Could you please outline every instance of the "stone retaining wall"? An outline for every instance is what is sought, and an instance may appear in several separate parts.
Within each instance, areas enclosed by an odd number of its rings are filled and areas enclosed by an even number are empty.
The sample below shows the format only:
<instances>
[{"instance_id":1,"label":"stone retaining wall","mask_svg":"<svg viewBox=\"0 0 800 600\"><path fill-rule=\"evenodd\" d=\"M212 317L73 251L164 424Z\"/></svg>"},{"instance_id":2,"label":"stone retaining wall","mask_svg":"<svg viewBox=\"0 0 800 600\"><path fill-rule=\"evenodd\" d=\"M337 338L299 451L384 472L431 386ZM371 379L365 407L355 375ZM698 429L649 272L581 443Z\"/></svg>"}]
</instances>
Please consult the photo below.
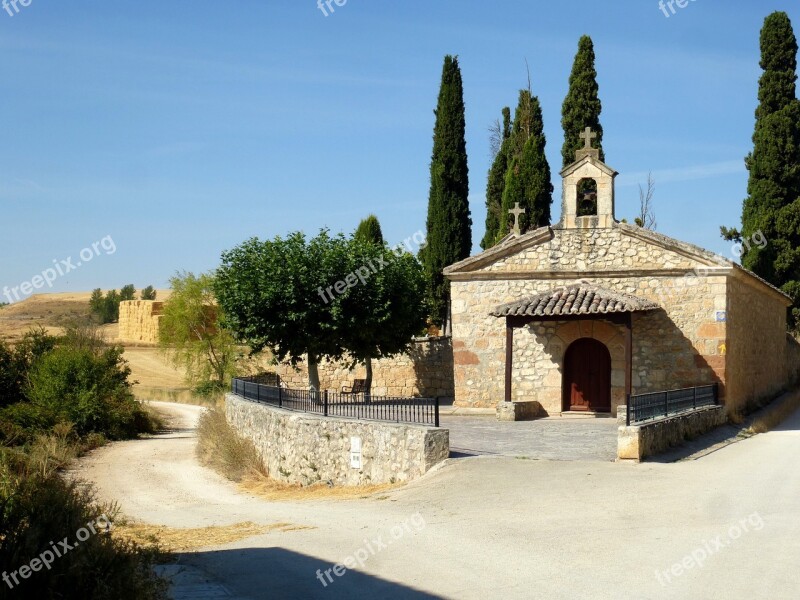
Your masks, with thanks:
<instances>
[{"instance_id":1,"label":"stone retaining wall","mask_svg":"<svg viewBox=\"0 0 800 600\"><path fill-rule=\"evenodd\" d=\"M454 395L453 356L451 338L439 337L437 338L419 338L413 342L409 351L405 354L373 361L373 375L372 394L377 396L420 397L438 397L452 400ZM322 361L319 366L320 385L322 389L340 391L345 386L352 386L354 379L365 379L365 367L359 364L351 370L346 362ZM308 389L307 365L301 363L297 369L287 364L269 368L277 373L288 387L298 389Z\"/></svg>"},{"instance_id":2,"label":"stone retaining wall","mask_svg":"<svg viewBox=\"0 0 800 600\"><path fill-rule=\"evenodd\" d=\"M449 456L449 432L445 429L420 426L336 418L293 412L249 401L229 393L226 397L226 414L228 421L239 433L253 442L266 463L271 477L287 483L309 485L320 482L332 481L334 485L350 486L404 482L418 478ZM359 438L361 446L360 468L354 468L351 463L351 446L354 438Z\"/></svg>"},{"instance_id":3,"label":"stone retaining wall","mask_svg":"<svg viewBox=\"0 0 800 600\"><path fill-rule=\"evenodd\" d=\"M705 408L689 413L645 424L627 427L625 423L626 406L621 406L618 418L620 423L618 438L618 460L634 460L638 461L648 456L652 456L716 428L725 423L727 418L725 406L718 406Z\"/></svg>"}]
</instances>

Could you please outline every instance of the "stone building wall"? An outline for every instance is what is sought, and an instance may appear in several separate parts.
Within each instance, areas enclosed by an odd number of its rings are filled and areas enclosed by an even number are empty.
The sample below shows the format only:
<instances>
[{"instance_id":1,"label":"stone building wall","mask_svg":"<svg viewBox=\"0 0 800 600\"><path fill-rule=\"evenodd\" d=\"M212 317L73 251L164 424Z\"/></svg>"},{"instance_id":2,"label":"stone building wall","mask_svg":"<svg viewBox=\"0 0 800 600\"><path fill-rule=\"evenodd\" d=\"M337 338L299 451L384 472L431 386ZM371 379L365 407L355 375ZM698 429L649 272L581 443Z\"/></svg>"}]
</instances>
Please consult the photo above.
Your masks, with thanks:
<instances>
[{"instance_id":1,"label":"stone building wall","mask_svg":"<svg viewBox=\"0 0 800 600\"><path fill-rule=\"evenodd\" d=\"M135 300L120 302L119 321L119 330L118 339L123 342L153 344L158 343L159 335L159 327L163 306L163 302L147 300Z\"/></svg>"},{"instance_id":2,"label":"stone building wall","mask_svg":"<svg viewBox=\"0 0 800 600\"><path fill-rule=\"evenodd\" d=\"M639 393L725 380L724 345L726 333L725 324L716 321L716 308L726 308L725 276L690 277L656 277L648 276L625 278L583 278L590 284L650 299L665 309L634 315L633 336L633 393ZM573 280L499 280L456 281L452 283L452 300L456 405L493 407L504 397L505 320L490 316L490 312L499 305L577 282ZM515 331L513 382L513 400L539 401L549 414L561 412L561 381L564 355L570 343L581 337L592 337L604 343L612 355L612 404L614 409L625 402L624 392L625 372L624 328L599 319L595 321L536 323Z\"/></svg>"},{"instance_id":3,"label":"stone building wall","mask_svg":"<svg viewBox=\"0 0 800 600\"><path fill-rule=\"evenodd\" d=\"M787 333L786 338L787 373L786 379L789 385L795 385L800 383L800 342L792 335Z\"/></svg>"},{"instance_id":4,"label":"stone building wall","mask_svg":"<svg viewBox=\"0 0 800 600\"><path fill-rule=\"evenodd\" d=\"M766 293L737 278L730 278L728 282L727 339L727 358L729 409L744 409L763 399L777 395L787 384L791 376L787 375L786 302L776 293Z\"/></svg>"},{"instance_id":5,"label":"stone building wall","mask_svg":"<svg viewBox=\"0 0 800 600\"><path fill-rule=\"evenodd\" d=\"M271 478L294 484L309 485L330 481L334 484L350 486L404 482L418 478L449 456L449 432L445 429L421 426L325 417L317 415L293 413L274 407L248 401L229 393L226 397L226 414L228 421L240 434L253 442L267 466ZM361 443L361 468L353 468L350 458L352 437L359 438Z\"/></svg>"},{"instance_id":6,"label":"stone building wall","mask_svg":"<svg viewBox=\"0 0 800 600\"><path fill-rule=\"evenodd\" d=\"M628 234L620 227L599 229L555 229L553 237L550 241L530 247L517 254L499 260L486 268L488 272L512 273L516 271L608 271L620 269L651 269L656 270L679 269L692 269L700 265L697 261L681 254L646 243Z\"/></svg>"},{"instance_id":7,"label":"stone building wall","mask_svg":"<svg viewBox=\"0 0 800 600\"><path fill-rule=\"evenodd\" d=\"M395 357L373 361L373 375L372 394L380 396L421 397L439 397L451 400L454 396L453 359L452 345L449 338L425 338L414 341L409 352ZM352 387L354 379L365 379L365 367L359 364L351 370L346 362L323 361L319 366L320 385L323 389L340 391L343 386ZM301 364L296 368L286 364L268 368L278 373L286 385L291 388L306 389L309 383L306 364Z\"/></svg>"}]
</instances>

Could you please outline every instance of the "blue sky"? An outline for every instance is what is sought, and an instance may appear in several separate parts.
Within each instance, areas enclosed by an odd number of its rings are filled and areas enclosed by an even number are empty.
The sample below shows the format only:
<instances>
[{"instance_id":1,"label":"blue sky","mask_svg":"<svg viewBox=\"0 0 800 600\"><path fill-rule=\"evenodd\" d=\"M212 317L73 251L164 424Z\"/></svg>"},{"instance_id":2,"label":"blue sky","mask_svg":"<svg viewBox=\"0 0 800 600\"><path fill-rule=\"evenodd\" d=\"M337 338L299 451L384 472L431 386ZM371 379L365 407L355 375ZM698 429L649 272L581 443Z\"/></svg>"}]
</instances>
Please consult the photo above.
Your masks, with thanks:
<instances>
[{"instance_id":1,"label":"blue sky","mask_svg":"<svg viewBox=\"0 0 800 600\"><path fill-rule=\"evenodd\" d=\"M314 235L321 227L349 232L371 211L379 216L387 239L397 243L425 227L433 117L444 54L458 54L464 76L474 250L484 231L484 194L490 158L487 127L526 84L525 59L530 65L533 91L542 100L551 169L558 174L562 139L560 111L579 36L590 33L596 45L607 163L618 171L617 218L633 217L638 207L638 185L654 172L659 231L732 257L730 244L719 239L719 224L738 225L747 177L742 158L750 151L759 72L758 34L766 14L786 9L797 26L800 15L795 1L694 0L667 19L654 0L542 2L384 1L349 0L326 18L313 0L215 2L174 0L128 2L35 0L12 16L0 11L0 191L2 251L0 286L18 286L58 262L111 235L116 248L57 278L50 292L151 284L162 288L177 270L206 271L217 266L221 252L252 236L271 237L300 229ZM560 214L560 180L555 176L554 219Z\"/></svg>"}]
</instances>

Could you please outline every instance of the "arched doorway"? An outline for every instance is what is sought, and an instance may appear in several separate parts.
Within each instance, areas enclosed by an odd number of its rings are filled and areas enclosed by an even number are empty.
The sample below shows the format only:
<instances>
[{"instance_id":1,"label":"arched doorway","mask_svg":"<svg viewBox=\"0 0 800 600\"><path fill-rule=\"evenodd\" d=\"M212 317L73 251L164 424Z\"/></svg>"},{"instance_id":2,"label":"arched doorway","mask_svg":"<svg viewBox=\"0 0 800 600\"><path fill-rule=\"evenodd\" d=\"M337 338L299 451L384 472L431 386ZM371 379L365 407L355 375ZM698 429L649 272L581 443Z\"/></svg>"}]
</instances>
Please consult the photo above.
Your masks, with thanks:
<instances>
[{"instance_id":1,"label":"arched doorway","mask_svg":"<svg viewBox=\"0 0 800 600\"><path fill-rule=\"evenodd\" d=\"M607 347L597 340L590 338L581 338L571 344L565 354L563 376L563 411L580 411L611 412L611 356Z\"/></svg>"}]
</instances>

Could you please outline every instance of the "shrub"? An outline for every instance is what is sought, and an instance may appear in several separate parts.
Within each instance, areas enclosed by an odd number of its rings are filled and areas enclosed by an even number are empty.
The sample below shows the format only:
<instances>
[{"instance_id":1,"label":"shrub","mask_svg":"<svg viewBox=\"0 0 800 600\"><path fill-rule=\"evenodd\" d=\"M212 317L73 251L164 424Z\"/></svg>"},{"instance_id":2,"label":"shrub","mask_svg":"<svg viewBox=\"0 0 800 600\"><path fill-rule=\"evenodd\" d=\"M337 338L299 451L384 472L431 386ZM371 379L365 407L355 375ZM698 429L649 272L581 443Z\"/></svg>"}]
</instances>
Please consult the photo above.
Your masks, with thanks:
<instances>
[{"instance_id":1,"label":"shrub","mask_svg":"<svg viewBox=\"0 0 800 600\"><path fill-rule=\"evenodd\" d=\"M55 544L66 538L71 546L76 540L77 532L92 522L97 532L53 560L49 569L42 568L25 579L18 577L19 584L10 589L6 583L0 584L0 598L13 598L123 600L131 599L158 600L166 598L166 583L154 575L152 567L159 554L154 550L142 548L132 543L122 541L103 531L104 515L113 520L118 512L115 506L98 504L90 489L75 482L66 482L54 473L54 462L32 464L22 453L1 449L0 454L0 571L10 574L29 564Z\"/></svg>"},{"instance_id":2,"label":"shrub","mask_svg":"<svg viewBox=\"0 0 800 600\"><path fill-rule=\"evenodd\" d=\"M145 427L148 420L141 406L134 398L127 380L130 370L122 358L122 349L117 347L102 349L94 349L87 347L62 346L51 351L34 364L30 372L26 395L32 407L24 409L30 417L42 419L45 424L66 421L73 423L79 436L94 432L102 432L112 439L123 439L133 437Z\"/></svg>"},{"instance_id":3,"label":"shrub","mask_svg":"<svg viewBox=\"0 0 800 600\"><path fill-rule=\"evenodd\" d=\"M48 335L44 329L40 328L27 332L16 346L11 347L0 339L0 406L7 406L24 400L23 389L29 371L33 363L56 346L56 337Z\"/></svg>"}]
</instances>

